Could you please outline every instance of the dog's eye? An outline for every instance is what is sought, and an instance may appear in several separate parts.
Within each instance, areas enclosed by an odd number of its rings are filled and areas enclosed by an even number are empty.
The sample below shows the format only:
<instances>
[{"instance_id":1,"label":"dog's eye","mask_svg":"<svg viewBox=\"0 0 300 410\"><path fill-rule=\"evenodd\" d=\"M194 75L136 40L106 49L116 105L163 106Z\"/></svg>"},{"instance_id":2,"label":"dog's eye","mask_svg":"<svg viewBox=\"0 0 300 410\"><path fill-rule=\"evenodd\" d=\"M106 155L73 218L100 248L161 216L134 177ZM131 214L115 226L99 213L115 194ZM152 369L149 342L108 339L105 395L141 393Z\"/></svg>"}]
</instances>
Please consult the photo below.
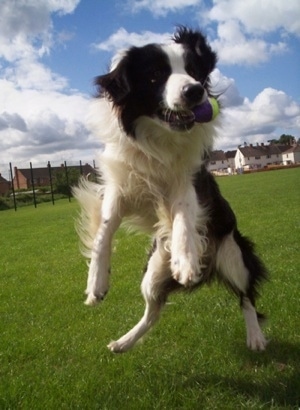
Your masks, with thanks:
<instances>
[{"instance_id":1,"label":"dog's eye","mask_svg":"<svg viewBox=\"0 0 300 410\"><path fill-rule=\"evenodd\" d=\"M199 71L194 65L190 64L186 66L186 70L189 75L195 79L195 80L200 81L200 79L201 75Z\"/></svg>"},{"instance_id":2,"label":"dog's eye","mask_svg":"<svg viewBox=\"0 0 300 410\"><path fill-rule=\"evenodd\" d=\"M164 80L166 76L166 72L163 70L155 69L157 70L152 71L150 75L150 82L153 84L164 81Z\"/></svg>"}]
</instances>

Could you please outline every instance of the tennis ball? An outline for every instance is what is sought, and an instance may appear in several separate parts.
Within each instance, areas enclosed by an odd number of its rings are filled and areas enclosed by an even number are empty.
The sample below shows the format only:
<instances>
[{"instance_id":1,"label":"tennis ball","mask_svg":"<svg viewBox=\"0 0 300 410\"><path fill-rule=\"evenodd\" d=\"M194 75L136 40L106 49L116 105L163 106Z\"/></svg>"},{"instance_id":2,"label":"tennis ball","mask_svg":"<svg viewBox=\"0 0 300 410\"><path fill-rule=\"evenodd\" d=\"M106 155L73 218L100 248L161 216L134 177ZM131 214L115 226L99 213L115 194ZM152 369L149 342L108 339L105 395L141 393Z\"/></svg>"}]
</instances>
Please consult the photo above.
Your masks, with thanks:
<instances>
[{"instance_id":1,"label":"tennis ball","mask_svg":"<svg viewBox=\"0 0 300 410\"><path fill-rule=\"evenodd\" d=\"M193 110L193 112L195 116L195 121L201 123L209 122L215 119L219 112L220 111L218 102L215 98L211 97L209 97L205 102L200 105L195 107Z\"/></svg>"}]
</instances>

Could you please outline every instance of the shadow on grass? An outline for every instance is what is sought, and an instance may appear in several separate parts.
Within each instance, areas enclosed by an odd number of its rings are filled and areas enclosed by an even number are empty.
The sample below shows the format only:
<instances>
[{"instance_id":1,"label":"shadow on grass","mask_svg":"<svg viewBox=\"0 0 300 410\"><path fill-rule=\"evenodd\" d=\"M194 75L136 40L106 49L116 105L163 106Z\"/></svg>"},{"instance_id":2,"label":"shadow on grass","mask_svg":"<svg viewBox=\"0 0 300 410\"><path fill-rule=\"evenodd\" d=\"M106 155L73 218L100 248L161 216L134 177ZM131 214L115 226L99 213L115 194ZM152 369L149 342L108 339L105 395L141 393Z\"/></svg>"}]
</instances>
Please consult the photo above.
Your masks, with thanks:
<instances>
[{"instance_id":1,"label":"shadow on grass","mask_svg":"<svg viewBox=\"0 0 300 410\"><path fill-rule=\"evenodd\" d=\"M282 342L271 342L266 351L262 353L253 352L245 350L241 351L237 350L235 354L240 354L243 362L239 372L234 377L218 376L209 377L208 379L203 378L203 375L191 378L185 383L197 383L205 387L206 384L214 384L217 389L229 390L235 395L241 395L249 400L258 399L262 404L270 406L278 406L288 408L299 409L300 405L300 346L294 344Z\"/></svg>"}]
</instances>

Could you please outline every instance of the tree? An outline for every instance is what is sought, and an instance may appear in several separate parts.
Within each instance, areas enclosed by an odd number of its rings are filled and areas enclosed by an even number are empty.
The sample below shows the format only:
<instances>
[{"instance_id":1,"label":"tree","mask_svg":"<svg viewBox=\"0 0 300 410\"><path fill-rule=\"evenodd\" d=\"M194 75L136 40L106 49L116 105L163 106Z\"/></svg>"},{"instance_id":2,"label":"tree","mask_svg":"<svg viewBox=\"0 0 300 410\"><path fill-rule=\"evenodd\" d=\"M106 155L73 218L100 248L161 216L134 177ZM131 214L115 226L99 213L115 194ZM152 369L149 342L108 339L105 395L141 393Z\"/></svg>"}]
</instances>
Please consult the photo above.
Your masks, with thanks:
<instances>
[{"instance_id":1,"label":"tree","mask_svg":"<svg viewBox=\"0 0 300 410\"><path fill-rule=\"evenodd\" d=\"M63 168L55 173L55 182L54 184L56 192L59 193L66 195L71 195L71 188L72 186L77 184L80 174L79 170L75 168L70 167L68 168Z\"/></svg>"},{"instance_id":2,"label":"tree","mask_svg":"<svg viewBox=\"0 0 300 410\"><path fill-rule=\"evenodd\" d=\"M267 141L271 144L278 144L287 145L291 145L296 142L296 138L294 136L285 134L282 134L278 140L276 139L272 139Z\"/></svg>"},{"instance_id":3,"label":"tree","mask_svg":"<svg viewBox=\"0 0 300 410\"><path fill-rule=\"evenodd\" d=\"M278 142L279 144L290 145L295 141L295 137L291 135L282 134L279 139Z\"/></svg>"}]
</instances>

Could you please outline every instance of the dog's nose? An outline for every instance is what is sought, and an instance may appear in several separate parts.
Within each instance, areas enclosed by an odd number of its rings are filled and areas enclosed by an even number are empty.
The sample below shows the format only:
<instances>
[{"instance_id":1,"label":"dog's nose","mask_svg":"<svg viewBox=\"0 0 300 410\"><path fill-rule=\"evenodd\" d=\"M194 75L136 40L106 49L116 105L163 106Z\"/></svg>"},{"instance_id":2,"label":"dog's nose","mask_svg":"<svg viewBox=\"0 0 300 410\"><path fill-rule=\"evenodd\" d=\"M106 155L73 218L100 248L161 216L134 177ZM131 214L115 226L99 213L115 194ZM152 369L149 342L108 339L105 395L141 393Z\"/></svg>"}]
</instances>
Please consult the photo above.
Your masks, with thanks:
<instances>
[{"instance_id":1,"label":"dog's nose","mask_svg":"<svg viewBox=\"0 0 300 410\"><path fill-rule=\"evenodd\" d=\"M204 89L201 84L186 84L182 89L182 97L188 107L191 108L200 103L204 93Z\"/></svg>"}]
</instances>

